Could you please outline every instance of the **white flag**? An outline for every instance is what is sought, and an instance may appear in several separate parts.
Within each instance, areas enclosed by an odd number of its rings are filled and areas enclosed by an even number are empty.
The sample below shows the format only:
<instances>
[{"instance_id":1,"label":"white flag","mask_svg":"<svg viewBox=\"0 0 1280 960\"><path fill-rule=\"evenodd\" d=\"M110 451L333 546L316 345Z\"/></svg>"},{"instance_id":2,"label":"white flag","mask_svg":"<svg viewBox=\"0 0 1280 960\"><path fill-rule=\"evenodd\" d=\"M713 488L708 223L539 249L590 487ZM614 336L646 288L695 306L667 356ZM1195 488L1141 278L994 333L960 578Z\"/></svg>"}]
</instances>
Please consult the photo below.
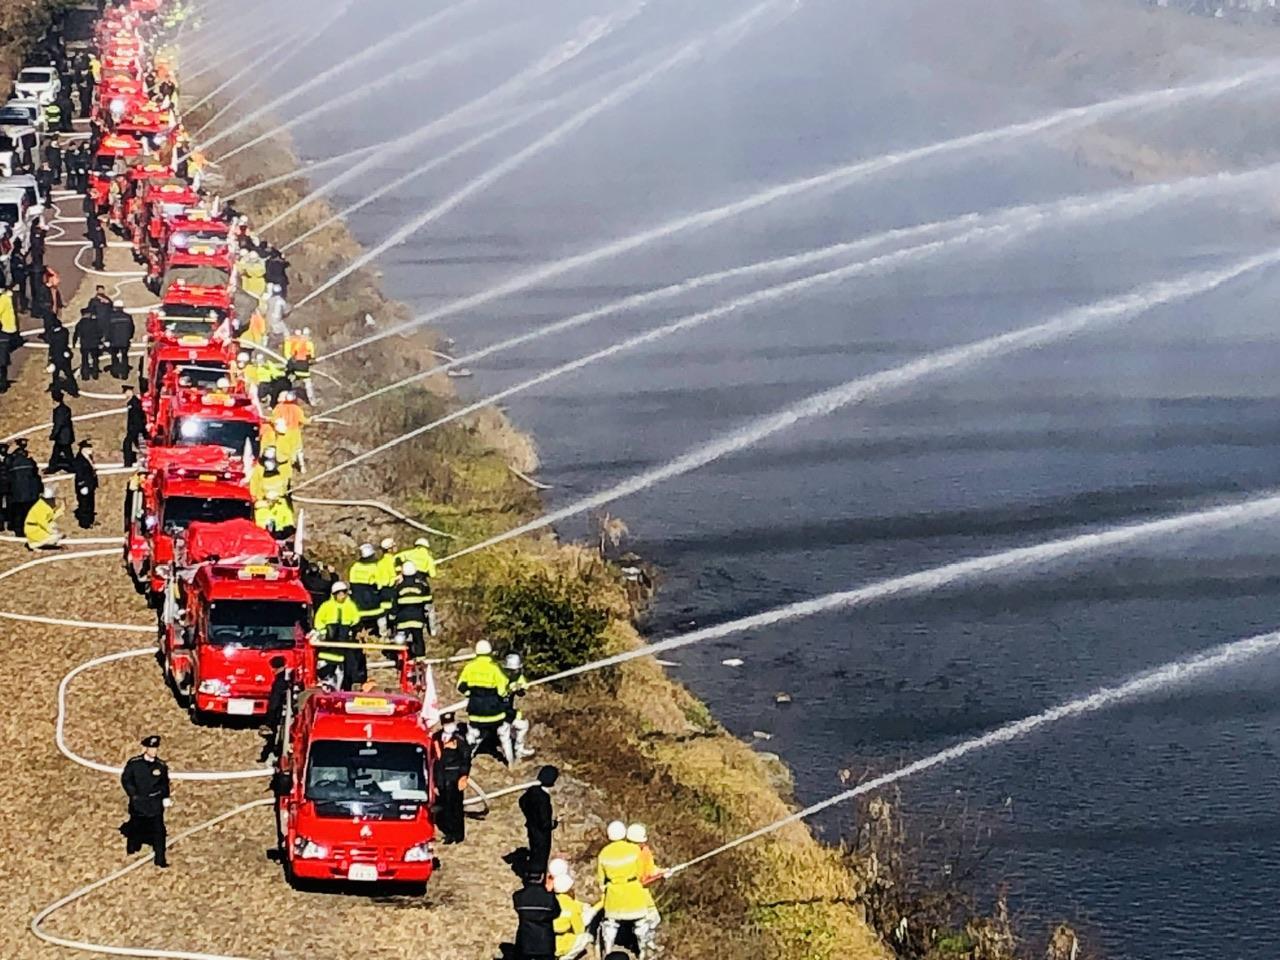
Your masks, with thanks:
<instances>
[{"instance_id":1,"label":"white flag","mask_svg":"<svg viewBox=\"0 0 1280 960\"><path fill-rule=\"evenodd\" d=\"M427 669L422 710L422 716L428 727L435 726L440 722L441 712L437 690L431 665L428 664Z\"/></svg>"}]
</instances>

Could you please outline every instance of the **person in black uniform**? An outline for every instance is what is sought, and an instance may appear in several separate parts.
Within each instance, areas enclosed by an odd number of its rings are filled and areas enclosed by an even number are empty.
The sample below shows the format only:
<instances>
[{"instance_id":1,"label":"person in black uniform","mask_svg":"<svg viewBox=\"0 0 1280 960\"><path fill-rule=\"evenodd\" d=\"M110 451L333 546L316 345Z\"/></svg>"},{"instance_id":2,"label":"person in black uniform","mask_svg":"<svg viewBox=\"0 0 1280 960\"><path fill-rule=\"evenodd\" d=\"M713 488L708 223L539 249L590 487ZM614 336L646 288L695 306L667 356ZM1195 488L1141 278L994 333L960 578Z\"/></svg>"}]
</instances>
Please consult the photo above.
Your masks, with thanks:
<instances>
[{"instance_id":1,"label":"person in black uniform","mask_svg":"<svg viewBox=\"0 0 1280 960\"><path fill-rule=\"evenodd\" d=\"M101 374L101 359L103 339L105 328L90 303L82 310L79 322L73 332L71 340L73 346L79 344L80 354L80 379L85 380L97 380Z\"/></svg>"},{"instance_id":2,"label":"person in black uniform","mask_svg":"<svg viewBox=\"0 0 1280 960\"><path fill-rule=\"evenodd\" d=\"M126 384L122 389L126 402L126 428L122 448L124 466L133 467L138 459L139 447L146 434L146 420L142 404L131 384Z\"/></svg>"},{"instance_id":3,"label":"person in black uniform","mask_svg":"<svg viewBox=\"0 0 1280 960\"><path fill-rule=\"evenodd\" d=\"M43 481L37 464L28 451L28 442L26 438L19 438L15 443L15 449L7 460L10 486L8 504L8 519L11 532L21 536L26 516L31 508L40 498L43 488Z\"/></svg>"},{"instance_id":4,"label":"person in black uniform","mask_svg":"<svg viewBox=\"0 0 1280 960\"><path fill-rule=\"evenodd\" d=\"M86 222L86 236L93 248L93 269L100 272L104 270L105 251L107 244L107 237L100 218L95 214L87 215Z\"/></svg>"},{"instance_id":5,"label":"person in black uniform","mask_svg":"<svg viewBox=\"0 0 1280 960\"><path fill-rule=\"evenodd\" d=\"M279 752L283 731L284 710L292 680L284 656L273 656L270 661L274 674L268 697L263 727L260 731L264 738L264 744L259 757L259 762L267 762Z\"/></svg>"},{"instance_id":6,"label":"person in black uniform","mask_svg":"<svg viewBox=\"0 0 1280 960\"><path fill-rule=\"evenodd\" d=\"M432 735L436 747L432 769L432 777L437 793L437 802L434 814L435 824L440 830L445 844L462 843L465 838L465 820L464 793L467 787L471 768L471 752L467 739L466 725L457 723L454 712L447 712L441 715L441 729Z\"/></svg>"},{"instance_id":7,"label":"person in black uniform","mask_svg":"<svg viewBox=\"0 0 1280 960\"><path fill-rule=\"evenodd\" d=\"M7 392L10 386L9 375L9 368L12 361L12 345L10 337L0 335L0 393Z\"/></svg>"},{"instance_id":8,"label":"person in black uniform","mask_svg":"<svg viewBox=\"0 0 1280 960\"><path fill-rule=\"evenodd\" d=\"M515 956L520 960L556 960L554 922L561 912L559 901L549 889L544 874L530 872L526 876L522 889L513 894L513 905L518 917L518 925L515 940Z\"/></svg>"},{"instance_id":9,"label":"person in black uniform","mask_svg":"<svg viewBox=\"0 0 1280 960\"><path fill-rule=\"evenodd\" d=\"M92 443L89 439L80 442L77 453L72 466L77 504L74 513L80 527L87 530L93 526L96 518L96 493L99 483L98 475L94 464Z\"/></svg>"},{"instance_id":10,"label":"person in black uniform","mask_svg":"<svg viewBox=\"0 0 1280 960\"><path fill-rule=\"evenodd\" d=\"M0 441L0 517L3 517L7 527L8 506L11 484L9 470L9 464L10 454L8 442Z\"/></svg>"},{"instance_id":11,"label":"person in black uniform","mask_svg":"<svg viewBox=\"0 0 1280 960\"><path fill-rule=\"evenodd\" d=\"M75 456L72 449L75 439L71 408L66 405L62 392L54 392L52 396L54 404L52 415L52 428L49 438L52 442L53 446L47 468L50 473L73 471Z\"/></svg>"},{"instance_id":12,"label":"person in black uniform","mask_svg":"<svg viewBox=\"0 0 1280 960\"><path fill-rule=\"evenodd\" d=\"M61 142L58 138L54 137L46 145L44 154L50 173L50 181L52 185L62 185L63 158L63 150Z\"/></svg>"},{"instance_id":13,"label":"person in black uniform","mask_svg":"<svg viewBox=\"0 0 1280 960\"><path fill-rule=\"evenodd\" d=\"M403 564L399 582L393 586L392 616L395 630L405 635L408 645L409 656L415 660L425 657L424 633L427 623L428 609L433 600L429 579L411 562Z\"/></svg>"},{"instance_id":14,"label":"person in black uniform","mask_svg":"<svg viewBox=\"0 0 1280 960\"><path fill-rule=\"evenodd\" d=\"M122 301L116 301L113 306L107 329L107 343L110 354L110 374L118 379L128 379L130 371L128 351L132 343L135 331L133 318L127 313Z\"/></svg>"},{"instance_id":15,"label":"person in black uniform","mask_svg":"<svg viewBox=\"0 0 1280 960\"><path fill-rule=\"evenodd\" d=\"M553 814L551 799L548 790L558 781L559 771L555 766L545 765L537 773L537 784L527 789L520 797L519 807L525 818L529 852L526 866L528 873L546 874L552 843L552 834L558 823Z\"/></svg>"},{"instance_id":16,"label":"person in black uniform","mask_svg":"<svg viewBox=\"0 0 1280 960\"><path fill-rule=\"evenodd\" d=\"M16 307L20 313L30 313L29 282L29 270L26 258L20 241L15 241L10 257L10 275L13 285Z\"/></svg>"},{"instance_id":17,"label":"person in black uniform","mask_svg":"<svg viewBox=\"0 0 1280 960\"><path fill-rule=\"evenodd\" d=\"M120 828L126 839L126 854L131 855L140 851L145 844L153 848L155 866L163 868L168 866L166 858L166 830L164 820L165 809L171 804L168 765L158 757L159 735L150 735L141 740L145 752L129 759L121 773L121 784L128 798L129 820Z\"/></svg>"}]
</instances>

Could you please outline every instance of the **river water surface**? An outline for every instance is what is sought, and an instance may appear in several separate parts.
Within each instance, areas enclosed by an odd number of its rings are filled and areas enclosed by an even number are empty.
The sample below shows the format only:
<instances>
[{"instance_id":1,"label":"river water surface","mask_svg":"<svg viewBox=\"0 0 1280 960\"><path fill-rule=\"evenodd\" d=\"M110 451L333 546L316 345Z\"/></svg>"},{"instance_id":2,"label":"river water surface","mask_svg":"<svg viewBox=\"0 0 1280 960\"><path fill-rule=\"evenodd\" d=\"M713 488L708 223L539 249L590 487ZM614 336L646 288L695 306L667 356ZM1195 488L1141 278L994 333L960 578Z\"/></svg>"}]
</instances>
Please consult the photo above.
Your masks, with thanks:
<instances>
[{"instance_id":1,"label":"river water surface","mask_svg":"<svg viewBox=\"0 0 1280 960\"><path fill-rule=\"evenodd\" d=\"M626 546L662 567L665 578L649 630L655 637L977 554L1184 510L1280 485L1278 271L1271 269L1096 333L945 376L786 432L771 441L614 505L632 531ZM1280 37L1117 2L1021 0L810 0L658 78L378 260L390 293L425 311L542 263L792 178L1123 93L1238 72L1264 60ZM1267 526L1154 543L680 651L673 668L739 736L761 732L794 769L801 799L814 801L842 789L838 771L882 771L1144 668L1280 624L1276 531ZM1057 917L1079 923L1103 955L1141 960L1218 957L1271 960L1280 954L1280 822L1274 803L1280 783L1280 664L1264 663L1061 727L906 782L902 799L924 821L960 805L979 812L993 832L983 889L1003 880L1035 936ZM972 244L881 276L865 277L729 317L546 384L507 402L513 420L536 436L552 504L567 503L818 390L1159 280L1253 255L1279 243L1275 182L1268 188L1187 198L1141 213L1052 225L1007 246ZM459 352L679 278L939 218L1277 160L1271 143L1280 82L1055 136L1024 138L903 167L842 189L810 194L604 262L446 322ZM628 9L622 0L529 5L483 0L429 34L333 83L328 96L464 40L482 40L465 58L403 83L387 96L321 116L294 132L299 153L310 161L407 131L490 89L577 32L585 19ZM648 58L744 12L749 0L655 1L519 103L548 93L573 95L548 115L444 166L353 216L352 229L369 246L651 62ZM483 361L463 390L479 397L631 334L776 280L776 273L623 315ZM276 93L424 15L420 2L371 0L262 85ZM423 147L337 195L339 205L463 140L481 126ZM819 825L832 838L852 823L849 810ZM281 110L285 118L323 100L318 94ZM566 537L588 533L585 519L563 526Z\"/></svg>"}]
</instances>

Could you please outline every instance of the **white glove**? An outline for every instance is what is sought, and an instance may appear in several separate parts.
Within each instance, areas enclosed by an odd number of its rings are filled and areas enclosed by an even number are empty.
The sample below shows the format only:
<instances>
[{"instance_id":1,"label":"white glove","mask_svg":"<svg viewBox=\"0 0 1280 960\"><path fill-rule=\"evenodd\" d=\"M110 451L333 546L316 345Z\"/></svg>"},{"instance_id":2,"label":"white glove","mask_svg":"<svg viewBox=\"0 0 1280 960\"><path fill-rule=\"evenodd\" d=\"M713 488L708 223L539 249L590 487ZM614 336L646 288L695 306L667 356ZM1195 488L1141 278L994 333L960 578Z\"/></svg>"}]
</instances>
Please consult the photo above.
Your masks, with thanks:
<instances>
[{"instance_id":1,"label":"white glove","mask_svg":"<svg viewBox=\"0 0 1280 960\"><path fill-rule=\"evenodd\" d=\"M171 798L164 798L162 801L163 807L167 808L171 806L173 802Z\"/></svg>"},{"instance_id":2,"label":"white glove","mask_svg":"<svg viewBox=\"0 0 1280 960\"><path fill-rule=\"evenodd\" d=\"M78 491L82 495L88 495L89 491L88 487L83 487Z\"/></svg>"}]
</instances>

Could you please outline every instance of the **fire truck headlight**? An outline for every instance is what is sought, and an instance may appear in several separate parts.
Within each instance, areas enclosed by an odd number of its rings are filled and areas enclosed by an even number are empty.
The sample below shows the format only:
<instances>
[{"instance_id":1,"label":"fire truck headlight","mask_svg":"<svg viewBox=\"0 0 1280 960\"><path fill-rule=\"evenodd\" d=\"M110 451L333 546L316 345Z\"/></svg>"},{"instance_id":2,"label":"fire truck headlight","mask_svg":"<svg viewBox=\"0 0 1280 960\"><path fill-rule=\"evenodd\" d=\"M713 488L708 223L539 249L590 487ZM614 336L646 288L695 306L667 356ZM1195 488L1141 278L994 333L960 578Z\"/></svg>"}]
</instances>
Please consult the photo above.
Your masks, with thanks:
<instances>
[{"instance_id":1,"label":"fire truck headlight","mask_svg":"<svg viewBox=\"0 0 1280 960\"><path fill-rule=\"evenodd\" d=\"M430 841L418 844L409 848L404 855L404 862L425 862L431 860L434 855L433 846Z\"/></svg>"},{"instance_id":2,"label":"fire truck headlight","mask_svg":"<svg viewBox=\"0 0 1280 960\"><path fill-rule=\"evenodd\" d=\"M198 692L204 694L218 696L228 696L230 692L230 688L225 681L218 679L207 679L201 681L198 688Z\"/></svg>"},{"instance_id":3,"label":"fire truck headlight","mask_svg":"<svg viewBox=\"0 0 1280 960\"><path fill-rule=\"evenodd\" d=\"M307 838L300 836L294 840L296 855L302 859L322 859L328 856L327 848Z\"/></svg>"}]
</instances>

